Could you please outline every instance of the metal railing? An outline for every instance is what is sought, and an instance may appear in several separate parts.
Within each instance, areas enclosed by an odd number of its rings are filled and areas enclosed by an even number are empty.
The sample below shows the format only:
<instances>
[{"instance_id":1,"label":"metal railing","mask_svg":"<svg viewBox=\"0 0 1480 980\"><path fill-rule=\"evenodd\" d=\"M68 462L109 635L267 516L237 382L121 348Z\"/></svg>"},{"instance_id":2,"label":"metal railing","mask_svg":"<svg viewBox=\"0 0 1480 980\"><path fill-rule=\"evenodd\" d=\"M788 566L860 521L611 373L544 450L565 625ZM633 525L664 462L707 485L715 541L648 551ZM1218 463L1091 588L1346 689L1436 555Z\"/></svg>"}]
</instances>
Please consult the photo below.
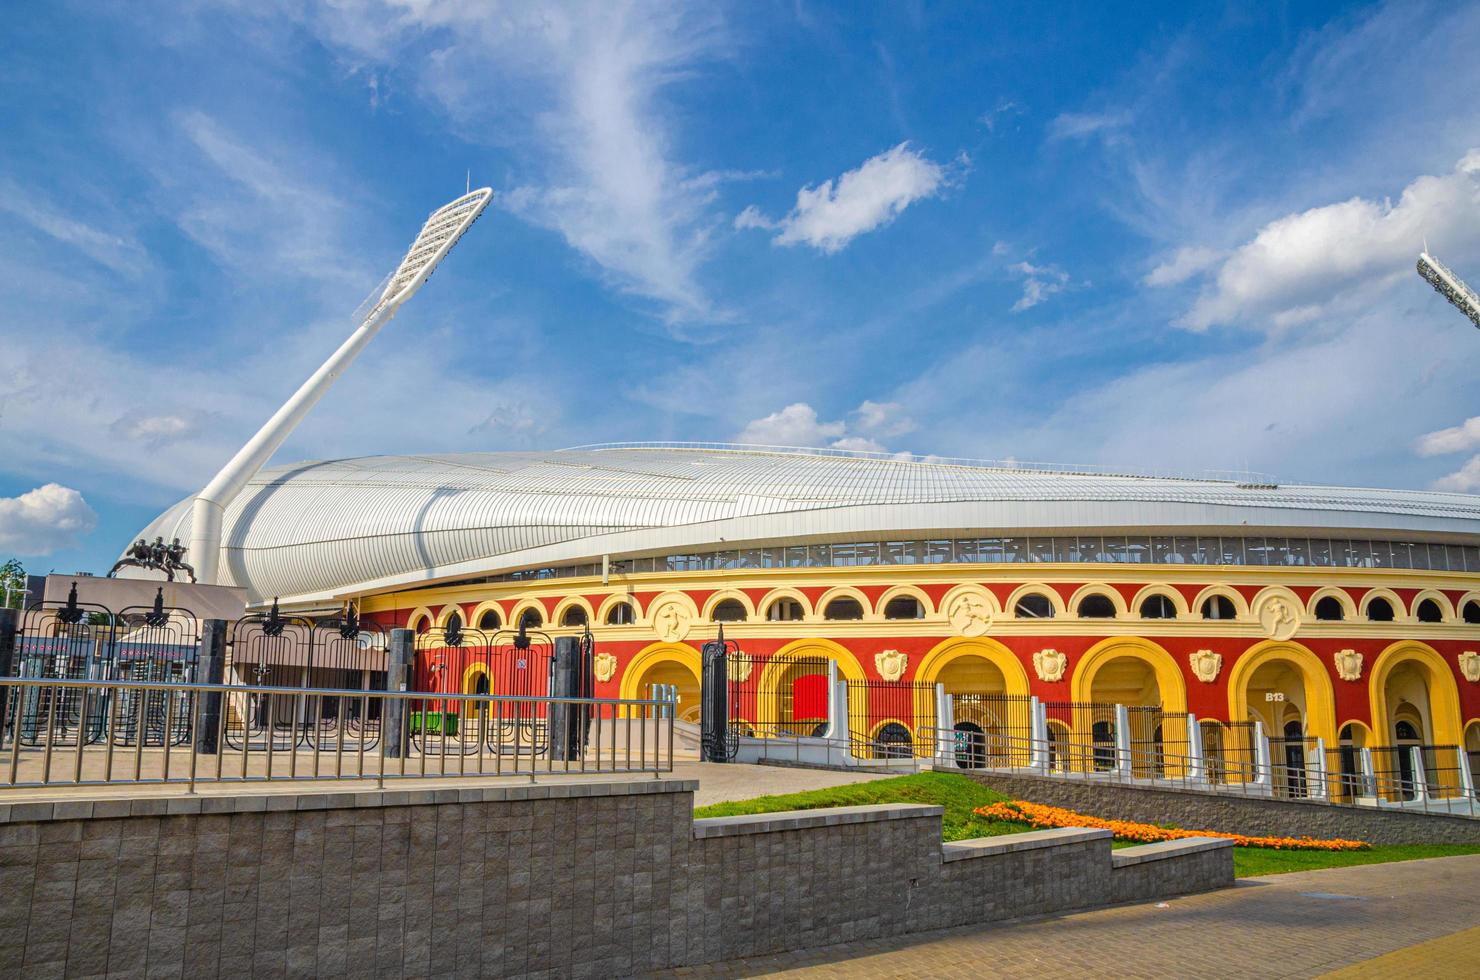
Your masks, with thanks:
<instances>
[{"instance_id":1,"label":"metal railing","mask_svg":"<svg viewBox=\"0 0 1480 980\"><path fill-rule=\"evenodd\" d=\"M1465 763L1464 753L1454 746L1421 746L1422 777L1400 761L1406 749L1375 750L1372 770L1367 772L1349 751L1344 760L1341 749L1328 750L1319 763L1313 753L1300 765L1289 765L1273 759L1268 765L1232 759L1213 760L1162 751L1160 767L1151 776L1130 759L1122 760L1113 746L1087 745L1054 738L1042 740L991 732L964 741L956 730L938 730L936 767L1024 773L1090 781L1193 790L1267 799L1295 799L1338 805L1401 809L1416 812L1480 816L1480 802L1470 780L1460 775L1459 766ZM1384 751L1395 760L1389 766L1381 762Z\"/></svg>"},{"instance_id":2,"label":"metal railing","mask_svg":"<svg viewBox=\"0 0 1480 980\"><path fill-rule=\"evenodd\" d=\"M667 701L245 686L67 678L0 677L0 788L174 783L194 792L199 785L314 780L372 781L382 787L387 780L479 776L538 776L643 773L658 776L673 769L674 716ZM100 733L152 733L156 737L108 737Z\"/></svg>"}]
</instances>

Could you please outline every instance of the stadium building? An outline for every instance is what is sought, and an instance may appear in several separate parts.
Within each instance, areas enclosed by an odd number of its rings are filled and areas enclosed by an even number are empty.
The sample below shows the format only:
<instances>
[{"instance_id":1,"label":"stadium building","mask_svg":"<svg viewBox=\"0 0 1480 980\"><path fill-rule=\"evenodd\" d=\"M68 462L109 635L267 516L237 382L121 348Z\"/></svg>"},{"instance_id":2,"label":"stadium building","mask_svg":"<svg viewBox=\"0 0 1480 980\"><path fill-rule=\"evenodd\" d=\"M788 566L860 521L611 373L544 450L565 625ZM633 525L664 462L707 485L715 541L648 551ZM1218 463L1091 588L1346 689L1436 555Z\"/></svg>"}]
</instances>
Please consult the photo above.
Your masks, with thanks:
<instances>
[{"instance_id":1,"label":"stadium building","mask_svg":"<svg viewBox=\"0 0 1480 980\"><path fill-rule=\"evenodd\" d=\"M979 699L1032 694L1051 706L1050 738L1098 740L1106 723L1086 706L1109 703L1160 709L1150 738L1169 739L1161 719L1195 716L1209 755L1238 744L1236 729L1256 722L1289 753L1319 738L1326 747L1460 746L1480 753L1480 499L1469 495L1123 474L855 453L720 445L626 444L557 451L373 457L300 463L262 470L226 511L220 564L223 581L245 587L253 601L308 615L328 614L353 601L366 621L418 632L418 682L430 691L502 693L487 664L452 651L518 627L552 636L593 633L598 696L677 695L680 719L698 719L702 645L723 630L762 676L760 701L740 709L757 730L776 724L805 734L823 710L810 665L825 662L850 683L854 734L904 744L930 721L920 699L887 692L937 684L956 701L955 728L979 733L1003 722ZM153 521L144 535L190 540L189 500Z\"/></svg>"}]
</instances>

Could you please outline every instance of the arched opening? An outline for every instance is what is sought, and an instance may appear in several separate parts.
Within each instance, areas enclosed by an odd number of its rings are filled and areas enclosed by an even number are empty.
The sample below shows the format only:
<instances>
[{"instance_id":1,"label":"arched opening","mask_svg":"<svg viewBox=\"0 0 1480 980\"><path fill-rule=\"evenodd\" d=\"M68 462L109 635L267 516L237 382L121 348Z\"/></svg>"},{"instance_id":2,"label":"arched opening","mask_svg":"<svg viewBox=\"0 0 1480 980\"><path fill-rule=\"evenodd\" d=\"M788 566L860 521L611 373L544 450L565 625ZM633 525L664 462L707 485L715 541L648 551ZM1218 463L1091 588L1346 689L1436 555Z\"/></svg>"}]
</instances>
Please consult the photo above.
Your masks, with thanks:
<instances>
[{"instance_id":1,"label":"arched opening","mask_svg":"<svg viewBox=\"0 0 1480 980\"><path fill-rule=\"evenodd\" d=\"M958 763L965 758L971 763L967 768L980 767L995 759L1001 761L1008 747L1002 737L1006 734L1029 734L1010 730L1029 720L1025 711L1015 711L1021 699L1007 697L1007 679L999 666L983 656L968 654L951 660L935 674L935 682L941 685L950 697Z\"/></svg>"},{"instance_id":2,"label":"arched opening","mask_svg":"<svg viewBox=\"0 0 1480 980\"><path fill-rule=\"evenodd\" d=\"M737 599L729 598L723 600L716 604L712 611L711 618L713 622L741 622L746 620L747 612L743 603Z\"/></svg>"},{"instance_id":3,"label":"arched opening","mask_svg":"<svg viewBox=\"0 0 1480 980\"><path fill-rule=\"evenodd\" d=\"M925 618L925 608L918 598L911 596L896 596L886 603L884 611L884 618L890 620L908 620Z\"/></svg>"},{"instance_id":4,"label":"arched opening","mask_svg":"<svg viewBox=\"0 0 1480 980\"><path fill-rule=\"evenodd\" d=\"M913 739L909 729L901 722L888 722L880 727L873 738L873 757L878 759L909 758L913 755Z\"/></svg>"},{"instance_id":5,"label":"arched opening","mask_svg":"<svg viewBox=\"0 0 1480 980\"><path fill-rule=\"evenodd\" d=\"M1224 725L1214 720L1202 720L1199 724L1204 769L1210 782L1218 784L1226 781L1228 772Z\"/></svg>"},{"instance_id":6,"label":"arched opening","mask_svg":"<svg viewBox=\"0 0 1480 980\"><path fill-rule=\"evenodd\" d=\"M1054 617L1055 611L1052 602L1047 596L1040 593L1030 593L1019 598L1014 607L1014 617L1021 619L1049 619Z\"/></svg>"},{"instance_id":7,"label":"arched opening","mask_svg":"<svg viewBox=\"0 0 1480 980\"><path fill-rule=\"evenodd\" d=\"M1322 621L1342 621L1344 617L1344 610L1340 601L1335 596L1325 596L1318 600L1314 608L1315 619Z\"/></svg>"},{"instance_id":8,"label":"arched opening","mask_svg":"<svg viewBox=\"0 0 1480 980\"><path fill-rule=\"evenodd\" d=\"M429 617L423 616L419 616L411 623L410 627L417 635L424 635L429 631L431 622Z\"/></svg>"},{"instance_id":9,"label":"arched opening","mask_svg":"<svg viewBox=\"0 0 1480 980\"><path fill-rule=\"evenodd\" d=\"M1081 600L1076 610L1076 614L1081 618L1114 618L1116 614L1116 609L1113 602L1108 596L1098 593L1091 593Z\"/></svg>"},{"instance_id":10,"label":"arched opening","mask_svg":"<svg viewBox=\"0 0 1480 980\"><path fill-rule=\"evenodd\" d=\"M588 622L588 616L585 608L577 604L572 604L562 612L561 625L569 628L586 626Z\"/></svg>"},{"instance_id":11,"label":"arched opening","mask_svg":"<svg viewBox=\"0 0 1480 980\"><path fill-rule=\"evenodd\" d=\"M1206 620L1232 620L1236 618L1237 613L1235 604L1230 597L1220 594L1215 594L1204 601L1201 608L1201 615Z\"/></svg>"},{"instance_id":12,"label":"arched opening","mask_svg":"<svg viewBox=\"0 0 1480 980\"><path fill-rule=\"evenodd\" d=\"M1362 763L1361 753L1367 742L1366 727L1350 722L1341 727L1338 737L1338 767L1333 794L1336 802L1348 802L1359 797L1369 797L1372 791L1366 784Z\"/></svg>"},{"instance_id":13,"label":"arched opening","mask_svg":"<svg viewBox=\"0 0 1480 980\"><path fill-rule=\"evenodd\" d=\"M1424 623L1441 623L1444 617L1442 608L1438 602L1432 598L1426 598L1419 603L1415 614L1418 621Z\"/></svg>"},{"instance_id":14,"label":"arched opening","mask_svg":"<svg viewBox=\"0 0 1480 980\"><path fill-rule=\"evenodd\" d=\"M856 599L845 595L831 600L824 609L824 619L831 621L850 621L863 619L863 605Z\"/></svg>"},{"instance_id":15,"label":"arched opening","mask_svg":"<svg viewBox=\"0 0 1480 980\"><path fill-rule=\"evenodd\" d=\"M1050 768L1055 771L1068 771L1070 767L1070 757L1068 749L1070 742L1070 730L1066 724L1057 720L1050 720L1047 726L1050 760Z\"/></svg>"},{"instance_id":16,"label":"arched opening","mask_svg":"<svg viewBox=\"0 0 1480 980\"><path fill-rule=\"evenodd\" d=\"M828 721L827 673L820 671L812 658L793 658L785 663L769 692L762 690L761 697L769 696L773 702L769 707L768 715L774 719L778 732L792 735L821 736L826 732Z\"/></svg>"},{"instance_id":17,"label":"arched opening","mask_svg":"<svg viewBox=\"0 0 1480 980\"><path fill-rule=\"evenodd\" d=\"M491 689L489 675L486 669L480 664L474 664L465 675L461 693L468 695L488 695ZM477 732L466 732L468 722L487 716L488 702L463 701L459 703L463 720L464 734L477 736Z\"/></svg>"},{"instance_id":18,"label":"arched opening","mask_svg":"<svg viewBox=\"0 0 1480 980\"><path fill-rule=\"evenodd\" d=\"M608 609L605 615L605 621L606 625L624 626L631 625L635 622L635 614L632 604L624 600L613 603Z\"/></svg>"},{"instance_id":19,"label":"arched opening","mask_svg":"<svg viewBox=\"0 0 1480 980\"><path fill-rule=\"evenodd\" d=\"M953 728L955 735L955 760L959 768L968 769L982 768L985 764L986 748L986 736L984 730L978 723L971 721L955 721Z\"/></svg>"},{"instance_id":20,"label":"arched opening","mask_svg":"<svg viewBox=\"0 0 1480 980\"><path fill-rule=\"evenodd\" d=\"M1396 766L1398 782L1395 788L1397 797L1403 800L1413 800L1416 795L1416 774L1413 763L1413 747L1421 746L1423 742L1420 726L1421 721L1411 717L1397 719L1394 728L1394 748L1396 752Z\"/></svg>"},{"instance_id":21,"label":"arched opening","mask_svg":"<svg viewBox=\"0 0 1480 980\"><path fill-rule=\"evenodd\" d=\"M699 678L690 666L675 658L655 659L643 668L635 686L636 697L643 699L676 698L675 717L680 721L697 724L700 720L701 703Z\"/></svg>"},{"instance_id":22,"label":"arched opening","mask_svg":"<svg viewBox=\"0 0 1480 980\"><path fill-rule=\"evenodd\" d=\"M1471 721L1466 728L1463 748L1471 778L1471 784L1474 788L1473 794L1476 798L1480 798L1480 721Z\"/></svg>"},{"instance_id":23,"label":"arched opening","mask_svg":"<svg viewBox=\"0 0 1480 980\"><path fill-rule=\"evenodd\" d=\"M1238 657L1228 675L1229 719L1245 725L1257 721L1272 742L1282 741L1285 724L1298 719L1306 739L1321 738L1328 747L1336 742L1335 694L1329 667L1310 650L1296 643L1268 641L1255 645ZM1237 749L1241 754L1252 749L1251 734L1230 731L1229 738L1239 742ZM1273 764L1283 763L1283 747L1271 746Z\"/></svg>"},{"instance_id":24,"label":"arched opening","mask_svg":"<svg viewBox=\"0 0 1480 980\"><path fill-rule=\"evenodd\" d=\"M1105 702L1130 706L1160 706L1161 694L1155 669L1146 659L1135 655L1122 655L1109 660L1096 670L1090 689L1090 700L1094 702Z\"/></svg>"},{"instance_id":25,"label":"arched opening","mask_svg":"<svg viewBox=\"0 0 1480 980\"><path fill-rule=\"evenodd\" d=\"M1175 606L1170 597L1159 594L1155 594L1148 597L1142 602L1139 612L1141 619L1175 619L1177 614Z\"/></svg>"},{"instance_id":26,"label":"arched opening","mask_svg":"<svg viewBox=\"0 0 1480 980\"><path fill-rule=\"evenodd\" d=\"M448 617L444 626L444 633L449 636L454 636L462 632L463 626L463 620L461 614L457 612L453 612Z\"/></svg>"},{"instance_id":27,"label":"arched opening","mask_svg":"<svg viewBox=\"0 0 1480 980\"><path fill-rule=\"evenodd\" d=\"M1465 602L1462 608L1462 615L1463 621L1467 624L1480 624L1480 601L1474 600L1470 600Z\"/></svg>"},{"instance_id":28,"label":"arched opening","mask_svg":"<svg viewBox=\"0 0 1480 980\"><path fill-rule=\"evenodd\" d=\"M543 617L539 610L533 607L529 607L524 610L519 619L519 626L527 630L530 629L537 629L543 626Z\"/></svg>"},{"instance_id":29,"label":"arched opening","mask_svg":"<svg viewBox=\"0 0 1480 980\"><path fill-rule=\"evenodd\" d=\"M1390 622L1394 620L1395 616L1394 608L1389 600L1380 596L1371 599L1368 603L1366 609L1367 620L1375 622Z\"/></svg>"},{"instance_id":30,"label":"arched opening","mask_svg":"<svg viewBox=\"0 0 1480 980\"><path fill-rule=\"evenodd\" d=\"M774 622L800 622L804 617L804 610L801 602L794 598L788 597L782 597L775 600L767 607L766 614L767 621Z\"/></svg>"},{"instance_id":31,"label":"arched opening","mask_svg":"<svg viewBox=\"0 0 1480 980\"><path fill-rule=\"evenodd\" d=\"M1306 746L1304 729L1299 718L1291 718L1284 723L1281 733L1280 745L1282 760L1276 759L1283 762L1283 787L1288 797L1294 799L1305 798L1307 794L1306 757Z\"/></svg>"},{"instance_id":32,"label":"arched opening","mask_svg":"<svg viewBox=\"0 0 1480 980\"><path fill-rule=\"evenodd\" d=\"M482 612L479 617L477 625L480 630L487 632L492 632L498 630L502 624L501 618L496 610L489 609Z\"/></svg>"}]
</instances>

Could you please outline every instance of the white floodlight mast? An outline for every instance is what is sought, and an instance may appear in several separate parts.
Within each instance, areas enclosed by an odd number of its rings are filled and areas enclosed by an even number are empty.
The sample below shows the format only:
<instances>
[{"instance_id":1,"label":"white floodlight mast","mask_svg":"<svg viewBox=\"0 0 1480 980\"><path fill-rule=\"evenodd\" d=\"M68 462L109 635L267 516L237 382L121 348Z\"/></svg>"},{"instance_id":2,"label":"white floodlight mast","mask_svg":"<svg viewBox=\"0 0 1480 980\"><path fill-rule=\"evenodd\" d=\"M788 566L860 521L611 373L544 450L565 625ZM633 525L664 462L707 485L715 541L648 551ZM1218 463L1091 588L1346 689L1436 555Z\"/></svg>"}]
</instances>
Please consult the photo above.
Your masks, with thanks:
<instances>
[{"instance_id":1,"label":"white floodlight mast","mask_svg":"<svg viewBox=\"0 0 1480 980\"><path fill-rule=\"evenodd\" d=\"M269 459L301 420L398 309L418 290L458 240L484 210L492 196L492 189L484 188L466 194L432 213L368 314L353 333L281 407L193 500L190 551L198 582L215 585L218 581L223 517L232 500Z\"/></svg>"},{"instance_id":2,"label":"white floodlight mast","mask_svg":"<svg viewBox=\"0 0 1480 980\"><path fill-rule=\"evenodd\" d=\"M1427 281L1449 302L1469 318L1476 327L1480 329L1480 297L1462 280L1425 250L1420 254L1417 264L1417 271Z\"/></svg>"}]
</instances>

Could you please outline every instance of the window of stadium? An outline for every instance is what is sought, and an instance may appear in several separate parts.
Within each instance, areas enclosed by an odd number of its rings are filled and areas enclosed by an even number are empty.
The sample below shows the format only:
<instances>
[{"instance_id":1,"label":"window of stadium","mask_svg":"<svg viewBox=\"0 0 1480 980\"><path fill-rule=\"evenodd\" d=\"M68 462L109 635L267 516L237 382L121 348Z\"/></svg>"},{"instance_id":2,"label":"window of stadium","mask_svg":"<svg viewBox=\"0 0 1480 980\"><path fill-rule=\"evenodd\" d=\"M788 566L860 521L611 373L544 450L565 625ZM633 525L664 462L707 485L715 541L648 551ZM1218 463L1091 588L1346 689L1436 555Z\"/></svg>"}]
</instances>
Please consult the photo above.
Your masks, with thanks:
<instances>
[{"instance_id":1,"label":"window of stadium","mask_svg":"<svg viewBox=\"0 0 1480 980\"><path fill-rule=\"evenodd\" d=\"M1480 624L1480 601L1472 600L1465 603L1463 607L1462 614L1464 622L1468 624Z\"/></svg>"},{"instance_id":2,"label":"window of stadium","mask_svg":"<svg viewBox=\"0 0 1480 980\"><path fill-rule=\"evenodd\" d=\"M784 597L776 600L767 608L766 619L772 622L788 622L801 621L804 615L802 604L794 598Z\"/></svg>"},{"instance_id":3,"label":"window of stadium","mask_svg":"<svg viewBox=\"0 0 1480 980\"><path fill-rule=\"evenodd\" d=\"M925 615L924 605L916 598L912 596L900 596L892 599L885 606L884 615L886 619L893 620L923 619Z\"/></svg>"},{"instance_id":4,"label":"window of stadium","mask_svg":"<svg viewBox=\"0 0 1480 980\"><path fill-rule=\"evenodd\" d=\"M1316 620L1327 621L1342 621L1344 617L1344 610L1339 600L1333 596L1325 596L1316 603L1314 611Z\"/></svg>"},{"instance_id":5,"label":"window of stadium","mask_svg":"<svg viewBox=\"0 0 1480 980\"><path fill-rule=\"evenodd\" d=\"M635 618L632 605L624 600L614 604L608 609L605 622L609 625L631 625Z\"/></svg>"},{"instance_id":6,"label":"window of stadium","mask_svg":"<svg viewBox=\"0 0 1480 980\"><path fill-rule=\"evenodd\" d=\"M1423 600L1417 607L1416 616L1419 621L1425 623L1440 623L1443 619L1442 608L1436 600L1429 598Z\"/></svg>"},{"instance_id":7,"label":"window of stadium","mask_svg":"<svg viewBox=\"0 0 1480 980\"><path fill-rule=\"evenodd\" d=\"M543 618L540 612L536 609L531 607L526 609L521 615L519 622L520 626L525 629L534 629L543 626Z\"/></svg>"},{"instance_id":8,"label":"window of stadium","mask_svg":"<svg viewBox=\"0 0 1480 980\"><path fill-rule=\"evenodd\" d=\"M863 607L856 599L849 597L840 597L832 600L824 609L824 618L828 620L861 620L863 616Z\"/></svg>"},{"instance_id":9,"label":"window of stadium","mask_svg":"<svg viewBox=\"0 0 1480 980\"><path fill-rule=\"evenodd\" d=\"M1144 619L1176 619L1176 611L1175 606L1170 598L1164 595L1151 595L1143 602L1140 608L1140 617Z\"/></svg>"},{"instance_id":10,"label":"window of stadium","mask_svg":"<svg viewBox=\"0 0 1480 980\"><path fill-rule=\"evenodd\" d=\"M1212 595L1204 602L1201 609L1202 617L1207 620L1231 620L1236 618L1236 608L1231 598L1225 595Z\"/></svg>"},{"instance_id":11,"label":"window of stadium","mask_svg":"<svg viewBox=\"0 0 1480 980\"><path fill-rule=\"evenodd\" d=\"M1108 596L1097 593L1093 593L1084 597L1078 605L1077 614L1080 618L1114 618L1116 612L1114 604Z\"/></svg>"},{"instance_id":12,"label":"window of stadium","mask_svg":"<svg viewBox=\"0 0 1480 980\"><path fill-rule=\"evenodd\" d=\"M1369 621L1380 622L1392 622L1395 617L1393 606L1385 597L1374 597L1367 604L1366 614Z\"/></svg>"},{"instance_id":13,"label":"window of stadium","mask_svg":"<svg viewBox=\"0 0 1480 980\"><path fill-rule=\"evenodd\" d=\"M581 627L587 625L588 619L586 610L581 605L573 604L562 613L561 625L565 627Z\"/></svg>"},{"instance_id":14,"label":"window of stadium","mask_svg":"<svg viewBox=\"0 0 1480 980\"><path fill-rule=\"evenodd\" d=\"M1015 606L1014 613L1015 618L1032 619L1042 619L1053 618L1055 614L1053 604L1047 596L1039 593L1030 593L1019 599Z\"/></svg>"},{"instance_id":15,"label":"window of stadium","mask_svg":"<svg viewBox=\"0 0 1480 980\"><path fill-rule=\"evenodd\" d=\"M480 616L478 622L478 626L479 630L492 631L499 629L502 625L500 616L496 610L489 609L484 611Z\"/></svg>"},{"instance_id":16,"label":"window of stadium","mask_svg":"<svg viewBox=\"0 0 1480 980\"><path fill-rule=\"evenodd\" d=\"M738 599L724 599L713 608L711 619L715 622L741 622L747 618L745 607Z\"/></svg>"}]
</instances>

